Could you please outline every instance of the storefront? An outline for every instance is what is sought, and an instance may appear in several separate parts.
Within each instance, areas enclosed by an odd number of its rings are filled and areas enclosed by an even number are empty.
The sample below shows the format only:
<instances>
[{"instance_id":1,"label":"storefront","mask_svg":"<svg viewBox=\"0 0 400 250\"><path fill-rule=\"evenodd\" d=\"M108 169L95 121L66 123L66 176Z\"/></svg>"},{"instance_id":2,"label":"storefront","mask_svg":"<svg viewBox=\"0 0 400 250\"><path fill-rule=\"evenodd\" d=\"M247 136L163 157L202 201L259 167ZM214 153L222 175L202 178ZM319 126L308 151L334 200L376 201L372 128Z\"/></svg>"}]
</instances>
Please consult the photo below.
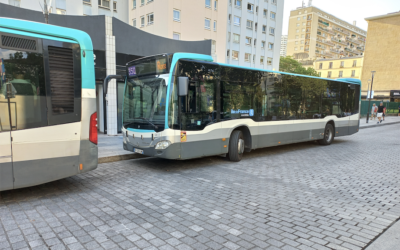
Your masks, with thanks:
<instances>
[{"instance_id":1,"label":"storefront","mask_svg":"<svg viewBox=\"0 0 400 250\"><path fill-rule=\"evenodd\" d=\"M400 90L391 90L390 93L390 102L400 102Z\"/></svg>"}]
</instances>

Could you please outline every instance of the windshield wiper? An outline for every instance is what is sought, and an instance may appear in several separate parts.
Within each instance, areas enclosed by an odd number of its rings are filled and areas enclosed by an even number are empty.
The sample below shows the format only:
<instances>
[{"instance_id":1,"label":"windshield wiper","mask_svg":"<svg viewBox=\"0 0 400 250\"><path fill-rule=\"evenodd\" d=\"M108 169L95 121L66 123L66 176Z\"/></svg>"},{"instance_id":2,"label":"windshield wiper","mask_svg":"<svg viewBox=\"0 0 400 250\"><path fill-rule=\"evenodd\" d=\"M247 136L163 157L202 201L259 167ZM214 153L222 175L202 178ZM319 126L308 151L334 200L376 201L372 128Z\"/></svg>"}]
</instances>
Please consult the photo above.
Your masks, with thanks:
<instances>
[{"instance_id":1,"label":"windshield wiper","mask_svg":"<svg viewBox=\"0 0 400 250\"><path fill-rule=\"evenodd\" d=\"M143 117L137 117L133 119L141 119L145 121L151 125L156 129L158 129L158 126L154 124L145 118Z\"/></svg>"}]
</instances>

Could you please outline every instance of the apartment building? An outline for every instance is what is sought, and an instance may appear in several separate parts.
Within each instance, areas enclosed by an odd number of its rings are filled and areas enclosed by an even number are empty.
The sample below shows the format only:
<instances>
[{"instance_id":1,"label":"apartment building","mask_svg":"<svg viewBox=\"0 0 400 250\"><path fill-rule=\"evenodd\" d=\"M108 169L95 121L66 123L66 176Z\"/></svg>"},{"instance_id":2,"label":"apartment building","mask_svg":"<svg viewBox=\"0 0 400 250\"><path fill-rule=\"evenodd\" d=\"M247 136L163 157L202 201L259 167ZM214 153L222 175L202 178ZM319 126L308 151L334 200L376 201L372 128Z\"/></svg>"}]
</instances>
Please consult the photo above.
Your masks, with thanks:
<instances>
[{"instance_id":1,"label":"apartment building","mask_svg":"<svg viewBox=\"0 0 400 250\"><path fill-rule=\"evenodd\" d=\"M318 73L320 77L336 79L337 78L350 78L361 79L362 70L364 58L363 56L356 56L354 57L345 57L338 59L321 59L314 61L313 67Z\"/></svg>"},{"instance_id":2,"label":"apartment building","mask_svg":"<svg viewBox=\"0 0 400 250\"><path fill-rule=\"evenodd\" d=\"M287 42L288 36L286 35L282 35L281 37L281 41L280 56L286 57L287 49Z\"/></svg>"},{"instance_id":3,"label":"apartment building","mask_svg":"<svg viewBox=\"0 0 400 250\"><path fill-rule=\"evenodd\" d=\"M149 33L178 40L212 40L212 55L217 62L243 66L279 70L280 39L282 30L283 10L284 0L130 0L129 5L129 14L130 24Z\"/></svg>"},{"instance_id":4,"label":"apartment building","mask_svg":"<svg viewBox=\"0 0 400 250\"><path fill-rule=\"evenodd\" d=\"M365 19L368 23L368 42L365 51L365 57L362 78L362 97L366 98L368 86L368 81L372 76L371 71L376 71L374 78L373 88L374 92L374 99L389 101L400 101L400 63L399 59L400 43L400 12L396 12L383 15L371 17Z\"/></svg>"},{"instance_id":5,"label":"apartment building","mask_svg":"<svg viewBox=\"0 0 400 250\"><path fill-rule=\"evenodd\" d=\"M47 4L49 8L49 12L52 14L69 15L76 15L80 16L84 15L88 16L91 15L103 15L117 18L126 23L129 23L127 5L128 7L128 0L47 0ZM42 11L44 4L44 0L0 0L0 3L8 4L17 7L38 11Z\"/></svg>"},{"instance_id":6,"label":"apartment building","mask_svg":"<svg viewBox=\"0 0 400 250\"><path fill-rule=\"evenodd\" d=\"M355 22L351 24L328 13L314 6L300 7L290 12L287 49L287 55L291 55L296 59L309 59L313 60L320 59L332 59L346 57L356 57L364 55L365 45L367 32L357 27Z\"/></svg>"}]
</instances>

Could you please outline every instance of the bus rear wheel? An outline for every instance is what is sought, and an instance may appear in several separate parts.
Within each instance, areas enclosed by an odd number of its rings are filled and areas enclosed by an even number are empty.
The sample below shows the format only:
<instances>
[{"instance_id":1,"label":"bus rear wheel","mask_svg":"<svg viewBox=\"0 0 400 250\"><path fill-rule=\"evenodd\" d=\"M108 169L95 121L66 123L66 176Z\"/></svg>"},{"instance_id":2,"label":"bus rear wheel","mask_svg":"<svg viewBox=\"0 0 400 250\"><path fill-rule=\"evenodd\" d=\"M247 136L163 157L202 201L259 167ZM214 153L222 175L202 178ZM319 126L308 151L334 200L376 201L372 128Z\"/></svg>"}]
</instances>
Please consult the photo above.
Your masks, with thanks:
<instances>
[{"instance_id":1,"label":"bus rear wheel","mask_svg":"<svg viewBox=\"0 0 400 250\"><path fill-rule=\"evenodd\" d=\"M236 130L232 132L229 143L228 153L227 158L231 161L238 162L242 159L244 151L245 145L244 137L242 132L240 130Z\"/></svg>"},{"instance_id":2,"label":"bus rear wheel","mask_svg":"<svg viewBox=\"0 0 400 250\"><path fill-rule=\"evenodd\" d=\"M333 142L334 138L334 129L332 125L333 124L327 124L325 128L324 135L323 139L317 141L321 145L329 145Z\"/></svg>"}]
</instances>

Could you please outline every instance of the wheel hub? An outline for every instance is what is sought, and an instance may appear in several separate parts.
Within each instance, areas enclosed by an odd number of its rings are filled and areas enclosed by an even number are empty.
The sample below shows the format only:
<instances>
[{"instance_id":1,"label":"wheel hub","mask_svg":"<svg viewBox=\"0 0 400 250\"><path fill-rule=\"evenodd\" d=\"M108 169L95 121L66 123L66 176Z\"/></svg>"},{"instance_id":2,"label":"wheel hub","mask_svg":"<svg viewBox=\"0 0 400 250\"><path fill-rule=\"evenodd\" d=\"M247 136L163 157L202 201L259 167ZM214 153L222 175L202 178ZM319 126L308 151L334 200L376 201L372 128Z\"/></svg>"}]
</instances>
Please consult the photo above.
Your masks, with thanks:
<instances>
[{"instance_id":1,"label":"wheel hub","mask_svg":"<svg viewBox=\"0 0 400 250\"><path fill-rule=\"evenodd\" d=\"M243 154L244 150L244 140L243 139L239 139L238 144L238 152L239 154Z\"/></svg>"}]
</instances>

